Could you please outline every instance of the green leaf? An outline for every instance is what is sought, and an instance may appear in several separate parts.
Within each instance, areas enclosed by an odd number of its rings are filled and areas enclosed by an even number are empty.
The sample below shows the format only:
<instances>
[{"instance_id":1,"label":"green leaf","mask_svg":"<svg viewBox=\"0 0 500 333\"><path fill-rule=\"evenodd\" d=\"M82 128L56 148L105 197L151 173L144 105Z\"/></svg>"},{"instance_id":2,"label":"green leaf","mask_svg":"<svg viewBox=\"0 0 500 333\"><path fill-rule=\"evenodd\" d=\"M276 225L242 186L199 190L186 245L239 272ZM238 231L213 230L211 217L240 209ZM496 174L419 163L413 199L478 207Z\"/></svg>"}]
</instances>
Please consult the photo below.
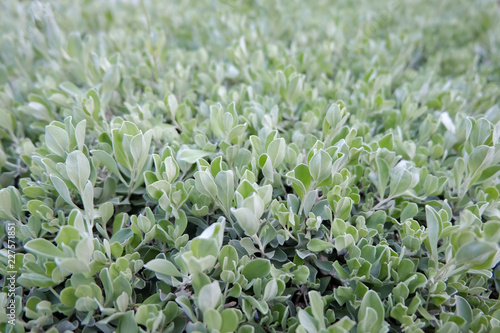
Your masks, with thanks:
<instances>
[{"instance_id":1,"label":"green leaf","mask_svg":"<svg viewBox=\"0 0 500 333\"><path fill-rule=\"evenodd\" d=\"M4 150L0 144L0 168L1 168L6 164L7 160L7 156L4 151Z\"/></svg>"},{"instance_id":2,"label":"green leaf","mask_svg":"<svg viewBox=\"0 0 500 333\"><path fill-rule=\"evenodd\" d=\"M389 166L385 160L381 158L377 158L376 160L377 172L377 190L382 200L385 196L385 192L390 178Z\"/></svg>"},{"instance_id":3,"label":"green leaf","mask_svg":"<svg viewBox=\"0 0 500 333\"><path fill-rule=\"evenodd\" d=\"M110 277L108 268L104 268L100 271L99 276L99 278L102 284L105 295L105 304L108 304L113 299L114 291L113 285Z\"/></svg>"},{"instance_id":4,"label":"green leaf","mask_svg":"<svg viewBox=\"0 0 500 333\"><path fill-rule=\"evenodd\" d=\"M119 312L125 312L127 309L129 302L129 297L125 292L121 292L123 293L119 296L118 297L115 302Z\"/></svg>"},{"instance_id":5,"label":"green leaf","mask_svg":"<svg viewBox=\"0 0 500 333\"><path fill-rule=\"evenodd\" d=\"M265 208L264 206L264 202L260 196L256 193L253 193L243 201L243 207L248 209L251 210L258 219L262 216L263 213Z\"/></svg>"},{"instance_id":6,"label":"green leaf","mask_svg":"<svg viewBox=\"0 0 500 333\"><path fill-rule=\"evenodd\" d=\"M15 217L12 214L12 205L11 198L10 189L0 189L0 209L1 217L6 219L13 218Z\"/></svg>"},{"instance_id":7,"label":"green leaf","mask_svg":"<svg viewBox=\"0 0 500 333\"><path fill-rule=\"evenodd\" d=\"M64 181L63 181L58 177L54 175L50 175L50 178L55 188L59 194L64 200L65 201L73 207L76 207L71 198L71 195L67 186Z\"/></svg>"},{"instance_id":8,"label":"green leaf","mask_svg":"<svg viewBox=\"0 0 500 333\"><path fill-rule=\"evenodd\" d=\"M437 263L437 254L438 256L437 249L438 242L442 231L442 223L441 219L435 210L430 206L426 205L425 209L426 211L426 217L428 234L428 238L430 247L430 251L435 262Z\"/></svg>"},{"instance_id":9,"label":"green leaf","mask_svg":"<svg viewBox=\"0 0 500 333\"><path fill-rule=\"evenodd\" d=\"M102 95L105 95L117 88L120 82L120 72L118 66L111 66L107 71L104 76L103 79L103 83L101 89Z\"/></svg>"},{"instance_id":10,"label":"green leaf","mask_svg":"<svg viewBox=\"0 0 500 333\"><path fill-rule=\"evenodd\" d=\"M198 159L203 158L209 156L214 153L210 152L201 150L185 148L184 150L180 151L177 157L178 160L183 161L187 163L192 164L197 163Z\"/></svg>"},{"instance_id":11,"label":"green leaf","mask_svg":"<svg viewBox=\"0 0 500 333\"><path fill-rule=\"evenodd\" d=\"M83 193L86 183L89 178L90 174L90 164L88 158L80 151L72 151L68 156L66 160L66 171L70 180L76 187L81 193Z\"/></svg>"},{"instance_id":12,"label":"green leaf","mask_svg":"<svg viewBox=\"0 0 500 333\"><path fill-rule=\"evenodd\" d=\"M243 207L237 209L231 208L231 212L236 218L240 225L246 233L250 236L256 235L260 225L259 221L252 210Z\"/></svg>"},{"instance_id":13,"label":"green leaf","mask_svg":"<svg viewBox=\"0 0 500 333\"><path fill-rule=\"evenodd\" d=\"M314 317L319 324L319 328L321 329L325 329L325 323L324 318L325 318L323 301L320 295L317 291L310 291L308 295L309 295L309 298L311 306L312 313Z\"/></svg>"},{"instance_id":14,"label":"green leaf","mask_svg":"<svg viewBox=\"0 0 500 333\"><path fill-rule=\"evenodd\" d=\"M211 283L212 282L211 280L206 274L202 273L196 273L192 278L192 286L195 293L198 294L201 290L202 287Z\"/></svg>"},{"instance_id":15,"label":"green leaf","mask_svg":"<svg viewBox=\"0 0 500 333\"><path fill-rule=\"evenodd\" d=\"M467 139L473 147L476 147L485 144L488 137L490 137L492 130L492 124L488 120L484 118L480 118L476 121L470 117L468 122L466 124Z\"/></svg>"},{"instance_id":16,"label":"green leaf","mask_svg":"<svg viewBox=\"0 0 500 333\"><path fill-rule=\"evenodd\" d=\"M85 144L86 124L86 120L81 120L77 125L75 129L75 136L77 145L77 149L81 151L83 148Z\"/></svg>"},{"instance_id":17,"label":"green leaf","mask_svg":"<svg viewBox=\"0 0 500 333\"><path fill-rule=\"evenodd\" d=\"M380 148L385 148L392 152L393 148L393 134L391 133L389 133L384 136L384 137L380 139L378 143L379 143Z\"/></svg>"},{"instance_id":18,"label":"green leaf","mask_svg":"<svg viewBox=\"0 0 500 333\"><path fill-rule=\"evenodd\" d=\"M75 294L75 288L71 287L67 287L60 292L60 297L61 303L65 305L70 307L74 307L78 298Z\"/></svg>"},{"instance_id":19,"label":"green leaf","mask_svg":"<svg viewBox=\"0 0 500 333\"><path fill-rule=\"evenodd\" d=\"M469 303L463 298L459 296L455 296L456 304L456 311L457 315L464 319L466 323L462 328L462 332L467 332L469 331L469 327L473 320L473 312Z\"/></svg>"},{"instance_id":20,"label":"green leaf","mask_svg":"<svg viewBox=\"0 0 500 333\"><path fill-rule=\"evenodd\" d=\"M239 223L243 229L248 235L252 236L256 234L260 226L260 218L264 211L264 202L257 193L253 193L243 201L243 207L237 209L231 208L231 212L236 218Z\"/></svg>"},{"instance_id":21,"label":"green leaf","mask_svg":"<svg viewBox=\"0 0 500 333\"><path fill-rule=\"evenodd\" d=\"M260 278L265 278L269 273L271 268L271 264L269 260L257 258L251 261L243 268L242 273L248 281L252 281L253 279Z\"/></svg>"},{"instance_id":22,"label":"green leaf","mask_svg":"<svg viewBox=\"0 0 500 333\"><path fill-rule=\"evenodd\" d=\"M143 266L146 268L158 273L166 275L178 277L182 277L183 276L175 266L174 264L169 261L165 259L153 259Z\"/></svg>"},{"instance_id":23,"label":"green leaf","mask_svg":"<svg viewBox=\"0 0 500 333\"><path fill-rule=\"evenodd\" d=\"M93 160L100 164L104 165L108 170L119 177L121 177L121 174L118 169L116 162L111 155L110 155L106 152L102 150L93 150L91 151L93 159Z\"/></svg>"},{"instance_id":24,"label":"green leaf","mask_svg":"<svg viewBox=\"0 0 500 333\"><path fill-rule=\"evenodd\" d=\"M135 333L139 331L139 329L136 321L134 317L134 311L129 311L127 312L121 316L117 327L117 332L124 333Z\"/></svg>"},{"instance_id":25,"label":"green leaf","mask_svg":"<svg viewBox=\"0 0 500 333\"><path fill-rule=\"evenodd\" d=\"M344 316L333 325L329 327L334 327L332 328L337 329L339 330L335 330L332 332L350 332L352 328L356 325L356 322L348 317L349 316Z\"/></svg>"},{"instance_id":26,"label":"green leaf","mask_svg":"<svg viewBox=\"0 0 500 333\"><path fill-rule=\"evenodd\" d=\"M177 99L174 94L169 94L167 98L167 102L169 107L172 119L175 119L175 115L177 111L178 107L178 103Z\"/></svg>"},{"instance_id":27,"label":"green leaf","mask_svg":"<svg viewBox=\"0 0 500 333\"><path fill-rule=\"evenodd\" d=\"M310 273L310 271L307 266L303 265L300 265L298 268L293 271L294 276L296 280L300 283L304 283L308 280Z\"/></svg>"},{"instance_id":28,"label":"green leaf","mask_svg":"<svg viewBox=\"0 0 500 333\"><path fill-rule=\"evenodd\" d=\"M408 219L413 218L418 212L418 207L416 203L411 202L407 204L401 213L400 220L402 222L404 222Z\"/></svg>"},{"instance_id":29,"label":"green leaf","mask_svg":"<svg viewBox=\"0 0 500 333\"><path fill-rule=\"evenodd\" d=\"M121 134L119 129L114 129L112 132L112 141L113 151L117 162L121 164L127 168L129 170L133 169L132 168L132 164L128 154L125 150L124 148L123 135Z\"/></svg>"},{"instance_id":30,"label":"green leaf","mask_svg":"<svg viewBox=\"0 0 500 333\"><path fill-rule=\"evenodd\" d=\"M213 177L208 171L199 171L195 173L195 185L197 190L201 193L209 197L215 198L217 193L217 186Z\"/></svg>"},{"instance_id":31,"label":"green leaf","mask_svg":"<svg viewBox=\"0 0 500 333\"><path fill-rule=\"evenodd\" d=\"M307 248L309 250L313 252L320 252L325 250L329 248L333 248L335 246L331 243L327 242L320 239L314 238L308 243Z\"/></svg>"},{"instance_id":32,"label":"green leaf","mask_svg":"<svg viewBox=\"0 0 500 333\"><path fill-rule=\"evenodd\" d=\"M277 138L271 142L267 148L267 155L271 158L271 162L274 169L275 169L281 164L285 157L286 149L286 144L285 139L281 138Z\"/></svg>"},{"instance_id":33,"label":"green leaf","mask_svg":"<svg viewBox=\"0 0 500 333\"><path fill-rule=\"evenodd\" d=\"M213 309L209 309L203 312L203 321L207 326L209 329L219 331L222 325L222 319L221 314L217 311Z\"/></svg>"},{"instance_id":34,"label":"green leaf","mask_svg":"<svg viewBox=\"0 0 500 333\"><path fill-rule=\"evenodd\" d=\"M253 333L255 332L255 328L253 326L249 325L241 325L239 329L238 328L238 333Z\"/></svg>"},{"instance_id":35,"label":"green leaf","mask_svg":"<svg viewBox=\"0 0 500 333\"><path fill-rule=\"evenodd\" d=\"M477 174L481 172L488 167L489 167L493 159L495 152L495 148L482 145L474 148L467 161L467 167L470 174L473 175Z\"/></svg>"},{"instance_id":36,"label":"green leaf","mask_svg":"<svg viewBox=\"0 0 500 333\"><path fill-rule=\"evenodd\" d=\"M347 197L344 197L334 204L334 211L335 217L342 220L346 220L350 217L353 204L353 200L352 199Z\"/></svg>"},{"instance_id":37,"label":"green leaf","mask_svg":"<svg viewBox=\"0 0 500 333\"><path fill-rule=\"evenodd\" d=\"M172 301L169 301L165 307L164 313L165 315L165 322L168 323L172 322L172 321L180 315L180 310L176 303Z\"/></svg>"},{"instance_id":38,"label":"green leaf","mask_svg":"<svg viewBox=\"0 0 500 333\"><path fill-rule=\"evenodd\" d=\"M263 301L271 301L277 296L278 292L278 285L276 280L274 279L272 279L266 284L262 298Z\"/></svg>"},{"instance_id":39,"label":"green leaf","mask_svg":"<svg viewBox=\"0 0 500 333\"><path fill-rule=\"evenodd\" d=\"M202 238L195 238L192 242L191 240L190 248L193 253L194 257L199 259L204 257L208 255L215 257L219 256L217 243L214 239L208 238L210 239Z\"/></svg>"},{"instance_id":40,"label":"green leaf","mask_svg":"<svg viewBox=\"0 0 500 333\"><path fill-rule=\"evenodd\" d=\"M74 240L78 241L81 237L80 238L80 233L78 229L72 226L67 225L62 227L61 228L55 240L58 245L64 244L69 245Z\"/></svg>"},{"instance_id":41,"label":"green leaf","mask_svg":"<svg viewBox=\"0 0 500 333\"><path fill-rule=\"evenodd\" d=\"M61 271L62 272L67 275L72 274L86 273L90 272L89 262L74 258L69 258L71 259L65 259L58 262L58 267Z\"/></svg>"},{"instance_id":42,"label":"green leaf","mask_svg":"<svg viewBox=\"0 0 500 333\"><path fill-rule=\"evenodd\" d=\"M149 151L145 138L145 136L141 133L136 135L130 140L130 152L132 156L134 163L135 168L136 168L141 171L142 167L142 161L147 154L148 154L148 149Z\"/></svg>"},{"instance_id":43,"label":"green leaf","mask_svg":"<svg viewBox=\"0 0 500 333\"><path fill-rule=\"evenodd\" d=\"M459 333L460 331L460 330L458 326L455 322L452 322L450 321L441 326L437 331L436 329L436 333Z\"/></svg>"},{"instance_id":44,"label":"green leaf","mask_svg":"<svg viewBox=\"0 0 500 333\"><path fill-rule=\"evenodd\" d=\"M165 168L165 172L167 176L167 181L171 183L175 183L174 182L177 178L179 174L179 167L177 163L173 157L172 156L168 156L164 161Z\"/></svg>"},{"instance_id":45,"label":"green leaf","mask_svg":"<svg viewBox=\"0 0 500 333\"><path fill-rule=\"evenodd\" d=\"M191 304L189 300L186 296L180 295L182 296L177 297L175 300L176 303L179 304L191 321L196 322L197 320L196 316L193 311L191 307Z\"/></svg>"},{"instance_id":46,"label":"green leaf","mask_svg":"<svg viewBox=\"0 0 500 333\"><path fill-rule=\"evenodd\" d=\"M302 309L299 309L298 316L299 321L302 326L304 327L306 332L309 333L317 333L318 331L318 327L317 329L318 324L316 319L310 316L307 312Z\"/></svg>"},{"instance_id":47,"label":"green leaf","mask_svg":"<svg viewBox=\"0 0 500 333\"><path fill-rule=\"evenodd\" d=\"M480 176L477 180L477 182L482 182L489 179L494 176L498 174L499 171L500 173L500 165L496 165L488 167L483 171L482 171Z\"/></svg>"},{"instance_id":48,"label":"green leaf","mask_svg":"<svg viewBox=\"0 0 500 333\"><path fill-rule=\"evenodd\" d=\"M247 124L240 124L242 125L238 125L232 128L229 133L227 139L228 141L233 143L237 143L239 138L242 137L245 132L247 128Z\"/></svg>"},{"instance_id":49,"label":"green leaf","mask_svg":"<svg viewBox=\"0 0 500 333\"><path fill-rule=\"evenodd\" d=\"M363 332L378 333L380 330L380 326L378 326L379 318L377 313L375 309L368 307L363 312L363 317L358 316L358 332Z\"/></svg>"},{"instance_id":50,"label":"green leaf","mask_svg":"<svg viewBox=\"0 0 500 333\"><path fill-rule=\"evenodd\" d=\"M99 206L99 214L101 217L102 223L105 225L107 221L109 221L113 215L114 213L114 207L113 203L108 201Z\"/></svg>"},{"instance_id":51,"label":"green leaf","mask_svg":"<svg viewBox=\"0 0 500 333\"><path fill-rule=\"evenodd\" d=\"M27 207L31 214L41 219L46 220L52 220L53 216L53 212L51 208L49 207L43 202L39 200L30 200L27 205Z\"/></svg>"},{"instance_id":52,"label":"green leaf","mask_svg":"<svg viewBox=\"0 0 500 333\"><path fill-rule=\"evenodd\" d=\"M210 309L215 309L221 301L222 293L218 282L214 281L213 283L206 285L202 287L198 296L198 305L200 309L204 312Z\"/></svg>"},{"instance_id":53,"label":"green leaf","mask_svg":"<svg viewBox=\"0 0 500 333\"><path fill-rule=\"evenodd\" d=\"M299 164L294 170L295 177L301 182L306 190L308 190L311 182L311 175L309 171L309 167L304 164Z\"/></svg>"},{"instance_id":54,"label":"green leaf","mask_svg":"<svg viewBox=\"0 0 500 333\"><path fill-rule=\"evenodd\" d=\"M358 321L360 322L369 317L369 330L366 332L378 332L382 326L385 316L385 311L383 305L377 292L369 290L365 295L362 301L358 314Z\"/></svg>"},{"instance_id":55,"label":"green leaf","mask_svg":"<svg viewBox=\"0 0 500 333\"><path fill-rule=\"evenodd\" d=\"M226 210L229 210L232 205L234 194L234 175L232 171L220 171L215 178L215 182L217 186L217 195Z\"/></svg>"},{"instance_id":56,"label":"green leaf","mask_svg":"<svg viewBox=\"0 0 500 333\"><path fill-rule=\"evenodd\" d=\"M93 220L94 212L94 206L93 202L94 198L94 189L91 182L88 179L81 195L83 204L88 218Z\"/></svg>"},{"instance_id":57,"label":"green leaf","mask_svg":"<svg viewBox=\"0 0 500 333\"><path fill-rule=\"evenodd\" d=\"M271 159L267 154L263 154L259 157L258 161L259 165L266 180L271 181L273 181L274 173L273 169L274 170Z\"/></svg>"},{"instance_id":58,"label":"green leaf","mask_svg":"<svg viewBox=\"0 0 500 333\"><path fill-rule=\"evenodd\" d=\"M52 125L48 125L46 128L45 140L48 148L51 152L53 152L59 156L64 157L69 150L69 138L67 132L59 126Z\"/></svg>"},{"instance_id":59,"label":"green leaf","mask_svg":"<svg viewBox=\"0 0 500 333\"><path fill-rule=\"evenodd\" d=\"M485 269L490 268L494 264L493 260L498 252L498 246L493 244L480 241L472 241L460 247L456 253L454 257L458 265L459 264L463 264L473 269Z\"/></svg>"},{"instance_id":60,"label":"green leaf","mask_svg":"<svg viewBox=\"0 0 500 333\"><path fill-rule=\"evenodd\" d=\"M219 262L221 265L223 270L234 270L237 268L238 262L238 255L236 250L233 246L229 245L226 245L222 247L222 248L219 255Z\"/></svg>"},{"instance_id":61,"label":"green leaf","mask_svg":"<svg viewBox=\"0 0 500 333\"><path fill-rule=\"evenodd\" d=\"M55 259L56 258L63 258L67 257L65 253L58 248L53 244L47 240L42 238L38 238L30 241L25 244L24 247L27 251L49 258Z\"/></svg>"},{"instance_id":62,"label":"green leaf","mask_svg":"<svg viewBox=\"0 0 500 333\"><path fill-rule=\"evenodd\" d=\"M402 167L396 167L391 174L390 181L390 197L395 197L412 188L412 174L406 169Z\"/></svg>"},{"instance_id":63,"label":"green leaf","mask_svg":"<svg viewBox=\"0 0 500 333\"><path fill-rule=\"evenodd\" d=\"M65 81L67 82L64 82L59 85L59 88L70 95L81 97L83 97L83 94L81 90L75 85L71 82Z\"/></svg>"},{"instance_id":64,"label":"green leaf","mask_svg":"<svg viewBox=\"0 0 500 333\"><path fill-rule=\"evenodd\" d=\"M319 150L311 159L309 162L309 169L311 177L318 183L322 182L325 179L332 174L332 159L328 153L323 150Z\"/></svg>"},{"instance_id":65,"label":"green leaf","mask_svg":"<svg viewBox=\"0 0 500 333\"><path fill-rule=\"evenodd\" d=\"M128 229L122 229L115 233L110 240L111 245L112 244L115 242L117 242L121 244L125 243L127 240L131 238L134 234L132 230L127 228Z\"/></svg>"},{"instance_id":66,"label":"green leaf","mask_svg":"<svg viewBox=\"0 0 500 333\"><path fill-rule=\"evenodd\" d=\"M98 117L101 111L101 102L98 94L96 90L94 89L92 89L88 91L87 96L87 101L92 101L93 107L92 117L95 119L98 119Z\"/></svg>"},{"instance_id":67,"label":"green leaf","mask_svg":"<svg viewBox=\"0 0 500 333\"><path fill-rule=\"evenodd\" d=\"M233 308L228 308L226 309L225 309L221 312L222 324L220 329L221 333L226 333L235 332L239 324L239 318L238 313L239 311Z\"/></svg>"}]
</instances>

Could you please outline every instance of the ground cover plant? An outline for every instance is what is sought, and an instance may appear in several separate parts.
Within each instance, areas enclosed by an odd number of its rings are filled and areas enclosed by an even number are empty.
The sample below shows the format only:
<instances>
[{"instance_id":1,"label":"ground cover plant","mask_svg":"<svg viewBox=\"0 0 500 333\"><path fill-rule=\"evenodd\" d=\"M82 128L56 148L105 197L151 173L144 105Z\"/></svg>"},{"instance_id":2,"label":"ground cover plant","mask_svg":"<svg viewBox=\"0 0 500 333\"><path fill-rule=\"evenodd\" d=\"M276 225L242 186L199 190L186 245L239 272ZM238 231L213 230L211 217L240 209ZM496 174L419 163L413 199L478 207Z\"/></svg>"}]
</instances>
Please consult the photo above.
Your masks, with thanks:
<instances>
[{"instance_id":1,"label":"ground cover plant","mask_svg":"<svg viewBox=\"0 0 500 333\"><path fill-rule=\"evenodd\" d=\"M0 3L0 211L1 332L373 332L500 332L500 267L500 141L500 13L497 1L246 1L229 0L183 1L23 1L5 0Z\"/></svg>"}]
</instances>

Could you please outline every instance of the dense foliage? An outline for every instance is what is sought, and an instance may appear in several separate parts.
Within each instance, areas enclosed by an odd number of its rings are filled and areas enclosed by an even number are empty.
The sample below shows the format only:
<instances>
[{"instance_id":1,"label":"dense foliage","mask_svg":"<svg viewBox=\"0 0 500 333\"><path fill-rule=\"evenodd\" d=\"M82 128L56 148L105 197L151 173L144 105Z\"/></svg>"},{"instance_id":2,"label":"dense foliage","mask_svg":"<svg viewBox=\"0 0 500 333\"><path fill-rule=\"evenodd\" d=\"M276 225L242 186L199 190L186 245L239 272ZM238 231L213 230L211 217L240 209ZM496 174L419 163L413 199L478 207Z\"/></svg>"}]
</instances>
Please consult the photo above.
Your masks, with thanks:
<instances>
[{"instance_id":1,"label":"dense foliage","mask_svg":"<svg viewBox=\"0 0 500 333\"><path fill-rule=\"evenodd\" d=\"M497 1L269 1L265 0L141 1L27 1L3 0L0 5L0 219L2 223L0 326L1 332L336 332L500 332L500 268L495 268L500 258L500 13Z\"/></svg>"}]
</instances>

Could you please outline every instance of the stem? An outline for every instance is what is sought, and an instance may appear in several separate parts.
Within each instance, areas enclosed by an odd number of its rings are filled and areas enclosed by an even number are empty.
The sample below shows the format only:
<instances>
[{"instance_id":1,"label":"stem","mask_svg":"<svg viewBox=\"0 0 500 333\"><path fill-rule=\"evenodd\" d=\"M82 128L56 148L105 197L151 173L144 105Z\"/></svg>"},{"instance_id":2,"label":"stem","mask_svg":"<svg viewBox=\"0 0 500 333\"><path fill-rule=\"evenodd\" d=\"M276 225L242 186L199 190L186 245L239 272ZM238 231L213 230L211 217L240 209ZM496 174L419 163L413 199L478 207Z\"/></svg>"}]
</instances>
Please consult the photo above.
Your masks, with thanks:
<instances>
[{"instance_id":1,"label":"stem","mask_svg":"<svg viewBox=\"0 0 500 333\"><path fill-rule=\"evenodd\" d=\"M225 303L225 301L227 298L227 296L229 284L227 281L226 283L223 294L223 303Z\"/></svg>"},{"instance_id":2,"label":"stem","mask_svg":"<svg viewBox=\"0 0 500 333\"><path fill-rule=\"evenodd\" d=\"M19 146L19 139L18 139L16 134L12 130L8 130L9 133L11 137L11 140L17 145L15 146Z\"/></svg>"},{"instance_id":3,"label":"stem","mask_svg":"<svg viewBox=\"0 0 500 333\"><path fill-rule=\"evenodd\" d=\"M448 278L452 275L450 274L448 274L450 269L451 268L455 269L457 267L456 266L453 259L451 261L445 264L439 269L437 271L436 275L432 279L431 281L433 282L441 280L444 276L446 280Z\"/></svg>"},{"instance_id":4,"label":"stem","mask_svg":"<svg viewBox=\"0 0 500 333\"><path fill-rule=\"evenodd\" d=\"M382 209L383 205L387 203L388 202L393 199L393 197L390 197L386 198L382 200L376 205L371 208L375 210Z\"/></svg>"},{"instance_id":5,"label":"stem","mask_svg":"<svg viewBox=\"0 0 500 333\"><path fill-rule=\"evenodd\" d=\"M143 246L145 244L145 240L143 239L140 243L133 251L133 252L137 252L139 248Z\"/></svg>"},{"instance_id":6,"label":"stem","mask_svg":"<svg viewBox=\"0 0 500 333\"><path fill-rule=\"evenodd\" d=\"M235 223L230 214L230 212L224 209L223 210L223 211L225 215L230 222L233 227Z\"/></svg>"},{"instance_id":7,"label":"stem","mask_svg":"<svg viewBox=\"0 0 500 333\"><path fill-rule=\"evenodd\" d=\"M9 218L12 219L7 221L18 223L17 224L18 227L24 226L23 225L22 221L18 219L12 215L9 215Z\"/></svg>"},{"instance_id":8,"label":"stem","mask_svg":"<svg viewBox=\"0 0 500 333\"><path fill-rule=\"evenodd\" d=\"M259 238L255 234L254 236L253 234L252 239L254 239L254 241L256 241L260 251L263 258L265 257L264 247L261 242Z\"/></svg>"},{"instance_id":9,"label":"stem","mask_svg":"<svg viewBox=\"0 0 500 333\"><path fill-rule=\"evenodd\" d=\"M224 205L219 199L215 198L214 199L215 201L218 206L223 212L225 217L230 221L232 227L233 225L234 227L234 221L231 216L230 214L230 210L229 212Z\"/></svg>"},{"instance_id":10,"label":"stem","mask_svg":"<svg viewBox=\"0 0 500 333\"><path fill-rule=\"evenodd\" d=\"M52 288L54 287L49 287L49 289L59 300L60 298L60 297L58 293Z\"/></svg>"},{"instance_id":11,"label":"stem","mask_svg":"<svg viewBox=\"0 0 500 333\"><path fill-rule=\"evenodd\" d=\"M16 169L19 169L19 165L17 165L8 161L5 161L5 165Z\"/></svg>"},{"instance_id":12,"label":"stem","mask_svg":"<svg viewBox=\"0 0 500 333\"><path fill-rule=\"evenodd\" d=\"M289 228L283 228L283 229L285 232L289 237L289 238L293 239L293 240L298 242L297 238L293 236L293 234L287 229Z\"/></svg>"}]
</instances>

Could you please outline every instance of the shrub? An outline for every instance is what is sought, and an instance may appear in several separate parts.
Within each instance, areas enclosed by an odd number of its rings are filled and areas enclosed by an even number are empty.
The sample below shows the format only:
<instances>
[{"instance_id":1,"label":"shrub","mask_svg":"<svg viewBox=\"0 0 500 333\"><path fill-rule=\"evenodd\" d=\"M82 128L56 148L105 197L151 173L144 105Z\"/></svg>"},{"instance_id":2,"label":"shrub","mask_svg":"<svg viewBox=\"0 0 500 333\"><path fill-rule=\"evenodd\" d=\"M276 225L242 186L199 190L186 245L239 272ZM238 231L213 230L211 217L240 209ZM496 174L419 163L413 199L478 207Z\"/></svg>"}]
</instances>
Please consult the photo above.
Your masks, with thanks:
<instances>
[{"instance_id":1,"label":"shrub","mask_svg":"<svg viewBox=\"0 0 500 333\"><path fill-rule=\"evenodd\" d=\"M164 3L155 0L71 3L67 1L23 2L8 0L1 3L0 44L0 211L2 246L0 260L3 288L0 297L1 332L299 332L500 332L499 274L500 208L500 87L500 28L496 1L389 2L212 1Z\"/></svg>"}]
</instances>

